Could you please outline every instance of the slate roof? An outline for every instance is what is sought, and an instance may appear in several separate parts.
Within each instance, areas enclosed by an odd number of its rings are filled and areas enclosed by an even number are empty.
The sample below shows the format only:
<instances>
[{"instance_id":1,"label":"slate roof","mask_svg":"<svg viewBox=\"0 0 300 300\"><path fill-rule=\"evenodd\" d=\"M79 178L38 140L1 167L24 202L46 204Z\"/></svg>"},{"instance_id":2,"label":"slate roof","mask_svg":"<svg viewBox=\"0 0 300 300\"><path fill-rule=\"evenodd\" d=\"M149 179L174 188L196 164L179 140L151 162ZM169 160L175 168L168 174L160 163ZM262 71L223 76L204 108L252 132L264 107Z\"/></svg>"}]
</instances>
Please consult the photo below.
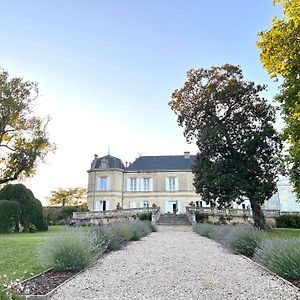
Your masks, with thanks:
<instances>
[{"instance_id":1,"label":"slate roof","mask_svg":"<svg viewBox=\"0 0 300 300\"><path fill-rule=\"evenodd\" d=\"M125 167L123 163L120 159L110 155L107 155L99 158L97 158L92 162L91 169L106 169L110 168L121 169L125 169Z\"/></svg>"},{"instance_id":2,"label":"slate roof","mask_svg":"<svg viewBox=\"0 0 300 300\"><path fill-rule=\"evenodd\" d=\"M188 158L183 155L175 155L171 156L142 156L135 161L128 167L124 170L127 172L134 171L183 171L190 170L196 159L196 155L190 155Z\"/></svg>"}]
</instances>

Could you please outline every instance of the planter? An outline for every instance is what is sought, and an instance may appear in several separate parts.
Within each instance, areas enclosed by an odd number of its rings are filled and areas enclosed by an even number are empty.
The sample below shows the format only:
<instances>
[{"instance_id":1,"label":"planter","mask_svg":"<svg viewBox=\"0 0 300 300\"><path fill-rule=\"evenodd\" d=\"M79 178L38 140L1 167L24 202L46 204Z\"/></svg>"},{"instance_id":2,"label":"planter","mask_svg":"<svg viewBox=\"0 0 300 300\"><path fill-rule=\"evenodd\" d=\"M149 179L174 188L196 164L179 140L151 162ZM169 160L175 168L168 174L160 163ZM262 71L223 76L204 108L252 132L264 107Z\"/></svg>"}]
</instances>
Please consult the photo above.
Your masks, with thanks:
<instances>
[{"instance_id":1,"label":"planter","mask_svg":"<svg viewBox=\"0 0 300 300\"><path fill-rule=\"evenodd\" d=\"M20 295L22 299L37 300L43 300L50 299L50 296L60 287L65 283L79 273L65 272L58 272L51 269L43 272L25 280L12 286L11 289L16 292Z\"/></svg>"}]
</instances>

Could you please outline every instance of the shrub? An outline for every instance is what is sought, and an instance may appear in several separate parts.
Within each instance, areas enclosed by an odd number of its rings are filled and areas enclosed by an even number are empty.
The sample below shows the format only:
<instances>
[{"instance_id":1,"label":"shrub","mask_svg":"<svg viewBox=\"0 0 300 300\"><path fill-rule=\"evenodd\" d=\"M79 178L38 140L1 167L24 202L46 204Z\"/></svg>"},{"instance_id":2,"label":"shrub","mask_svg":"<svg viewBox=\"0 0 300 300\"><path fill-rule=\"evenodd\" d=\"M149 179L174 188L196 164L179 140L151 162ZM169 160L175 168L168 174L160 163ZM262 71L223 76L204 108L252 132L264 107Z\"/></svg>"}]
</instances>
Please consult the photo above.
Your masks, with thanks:
<instances>
[{"instance_id":1,"label":"shrub","mask_svg":"<svg viewBox=\"0 0 300 300\"><path fill-rule=\"evenodd\" d=\"M21 300L21 297L19 296L14 292L10 293L4 292L1 288L0 286L0 300Z\"/></svg>"},{"instance_id":2,"label":"shrub","mask_svg":"<svg viewBox=\"0 0 300 300\"><path fill-rule=\"evenodd\" d=\"M226 235L228 234L233 227L233 225L216 225L217 227L214 236L212 238L216 241L224 246L225 246Z\"/></svg>"},{"instance_id":3,"label":"shrub","mask_svg":"<svg viewBox=\"0 0 300 300\"><path fill-rule=\"evenodd\" d=\"M195 216L197 224L198 223L203 223L207 222L208 218L208 215L204 214L200 212L196 211Z\"/></svg>"},{"instance_id":4,"label":"shrub","mask_svg":"<svg viewBox=\"0 0 300 300\"><path fill-rule=\"evenodd\" d=\"M223 244L234 252L237 253L242 254L246 256L251 257L254 255L255 249L259 246L263 239L263 233L250 225L237 225L231 227L230 231L224 236L223 240Z\"/></svg>"},{"instance_id":5,"label":"shrub","mask_svg":"<svg viewBox=\"0 0 300 300\"><path fill-rule=\"evenodd\" d=\"M300 239L294 238L292 239L283 239L267 240L263 241L259 247L255 251L254 259L272 271L280 276L293 280L300 280L300 250Z\"/></svg>"},{"instance_id":6,"label":"shrub","mask_svg":"<svg viewBox=\"0 0 300 300\"><path fill-rule=\"evenodd\" d=\"M101 225L94 228L94 232L98 240L102 241L104 239L107 245L107 249L111 251L122 249L120 248L130 241L135 241L139 240L143 237L151 233L150 226L146 222L138 221L126 221L114 223L110 225Z\"/></svg>"},{"instance_id":7,"label":"shrub","mask_svg":"<svg viewBox=\"0 0 300 300\"><path fill-rule=\"evenodd\" d=\"M144 212L140 214L138 214L138 216L139 220L144 221L151 221L152 219L152 215L153 214Z\"/></svg>"},{"instance_id":8,"label":"shrub","mask_svg":"<svg viewBox=\"0 0 300 300\"><path fill-rule=\"evenodd\" d=\"M286 215L282 215L276 218L276 226L279 228L300 228L300 217L299 215L295 215L285 214Z\"/></svg>"},{"instance_id":9,"label":"shrub","mask_svg":"<svg viewBox=\"0 0 300 300\"><path fill-rule=\"evenodd\" d=\"M193 228L194 232L198 233L199 234L208 238L213 239L217 232L219 228L219 226L212 224L196 224Z\"/></svg>"},{"instance_id":10,"label":"shrub","mask_svg":"<svg viewBox=\"0 0 300 300\"><path fill-rule=\"evenodd\" d=\"M11 201L16 201L19 205L21 210L20 219L20 224L24 227L24 231L28 231L31 224L35 225L38 231L44 231L48 229L47 225L43 217L42 209L42 205L40 201L34 197L33 193L22 184L6 184L0 191L0 199L5 199Z\"/></svg>"},{"instance_id":11,"label":"shrub","mask_svg":"<svg viewBox=\"0 0 300 300\"><path fill-rule=\"evenodd\" d=\"M12 231L12 230L19 231L19 222L20 212L21 214L20 208L17 202L13 201L4 200L0 200L0 233L8 233Z\"/></svg>"},{"instance_id":12,"label":"shrub","mask_svg":"<svg viewBox=\"0 0 300 300\"><path fill-rule=\"evenodd\" d=\"M96 241L94 236L88 234L77 228L69 228L47 239L47 241L39 247L39 261L42 266L48 268L52 267L58 271L66 271L77 272L88 266L100 255L103 250Z\"/></svg>"}]
</instances>

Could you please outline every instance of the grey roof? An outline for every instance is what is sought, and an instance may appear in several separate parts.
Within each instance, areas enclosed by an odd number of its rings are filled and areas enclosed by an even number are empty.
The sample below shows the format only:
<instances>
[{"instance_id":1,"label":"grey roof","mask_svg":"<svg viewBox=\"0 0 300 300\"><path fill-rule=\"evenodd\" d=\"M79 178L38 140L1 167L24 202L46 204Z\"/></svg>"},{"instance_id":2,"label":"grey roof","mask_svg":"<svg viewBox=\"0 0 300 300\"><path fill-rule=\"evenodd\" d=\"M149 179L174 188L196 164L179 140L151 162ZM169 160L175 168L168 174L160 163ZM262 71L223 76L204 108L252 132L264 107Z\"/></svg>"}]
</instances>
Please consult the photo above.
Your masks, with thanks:
<instances>
[{"instance_id":1,"label":"grey roof","mask_svg":"<svg viewBox=\"0 0 300 300\"><path fill-rule=\"evenodd\" d=\"M186 156L182 155L176 155L172 156L142 156L135 161L128 167L127 166L126 171L173 171L177 170L179 171L190 170L196 159L196 155L191 155L187 158Z\"/></svg>"},{"instance_id":2,"label":"grey roof","mask_svg":"<svg viewBox=\"0 0 300 300\"><path fill-rule=\"evenodd\" d=\"M125 169L125 167L123 163L120 159L110 155L107 155L99 158L95 157L95 158L91 165L91 169L107 169L111 168L118 169Z\"/></svg>"}]
</instances>

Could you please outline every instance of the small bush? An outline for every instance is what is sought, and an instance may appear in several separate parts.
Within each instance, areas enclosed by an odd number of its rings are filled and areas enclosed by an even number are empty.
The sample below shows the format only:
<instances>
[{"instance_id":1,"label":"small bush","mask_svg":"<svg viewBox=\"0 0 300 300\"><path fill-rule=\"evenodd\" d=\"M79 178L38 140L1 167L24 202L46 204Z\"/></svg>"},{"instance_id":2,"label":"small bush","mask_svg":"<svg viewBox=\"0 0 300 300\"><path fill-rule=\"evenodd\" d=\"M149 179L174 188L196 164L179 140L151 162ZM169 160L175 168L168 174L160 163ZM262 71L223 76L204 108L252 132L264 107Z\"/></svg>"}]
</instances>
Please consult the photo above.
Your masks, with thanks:
<instances>
[{"instance_id":1,"label":"small bush","mask_svg":"<svg viewBox=\"0 0 300 300\"><path fill-rule=\"evenodd\" d=\"M217 242L225 246L226 240L226 235L232 230L233 226L234 225L217 225L216 224L217 228L213 237L212 238Z\"/></svg>"},{"instance_id":2,"label":"small bush","mask_svg":"<svg viewBox=\"0 0 300 300\"><path fill-rule=\"evenodd\" d=\"M204 223L208 221L208 215L206 214L204 214L200 212L196 211L195 216L197 224L198 223Z\"/></svg>"},{"instance_id":3,"label":"small bush","mask_svg":"<svg viewBox=\"0 0 300 300\"><path fill-rule=\"evenodd\" d=\"M95 238L88 234L77 228L70 228L61 232L54 236L52 236L43 244L39 247L39 261L42 266L48 268L52 267L58 271L65 271L78 272L91 264L101 253L103 249L96 243Z\"/></svg>"},{"instance_id":4,"label":"small bush","mask_svg":"<svg viewBox=\"0 0 300 300\"><path fill-rule=\"evenodd\" d=\"M150 213L144 213L146 212L139 214L138 215L139 220L144 221L151 221L152 219L152 214Z\"/></svg>"},{"instance_id":5,"label":"small bush","mask_svg":"<svg viewBox=\"0 0 300 300\"><path fill-rule=\"evenodd\" d=\"M224 236L223 240L223 244L234 252L250 257L254 256L255 249L259 246L263 239L263 233L250 225L237 225L231 227L230 231Z\"/></svg>"},{"instance_id":6,"label":"small bush","mask_svg":"<svg viewBox=\"0 0 300 300\"><path fill-rule=\"evenodd\" d=\"M282 215L276 218L276 226L279 228L299 228L300 230L300 217L299 215L295 215L285 214L286 215Z\"/></svg>"},{"instance_id":7,"label":"small bush","mask_svg":"<svg viewBox=\"0 0 300 300\"><path fill-rule=\"evenodd\" d=\"M300 243L300 239L294 238L292 239L283 239L267 240L263 241L259 247L255 251L254 259L272 271L280 276L293 280L300 280Z\"/></svg>"}]
</instances>

